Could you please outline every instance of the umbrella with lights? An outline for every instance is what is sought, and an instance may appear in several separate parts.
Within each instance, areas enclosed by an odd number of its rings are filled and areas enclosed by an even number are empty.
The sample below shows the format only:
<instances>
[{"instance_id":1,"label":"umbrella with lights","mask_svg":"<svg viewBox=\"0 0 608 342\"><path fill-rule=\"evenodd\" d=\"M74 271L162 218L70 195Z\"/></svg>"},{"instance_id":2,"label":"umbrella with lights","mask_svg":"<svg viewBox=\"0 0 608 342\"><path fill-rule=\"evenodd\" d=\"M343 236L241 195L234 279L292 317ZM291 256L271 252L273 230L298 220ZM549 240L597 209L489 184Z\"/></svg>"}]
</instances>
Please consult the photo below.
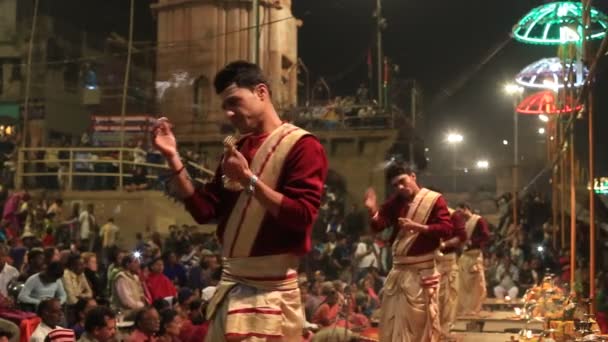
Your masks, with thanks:
<instances>
[{"instance_id":1,"label":"umbrella with lights","mask_svg":"<svg viewBox=\"0 0 608 342\"><path fill-rule=\"evenodd\" d=\"M558 105L555 92L549 90L545 90L532 94L519 103L516 109L518 113L529 115L543 115L566 114L573 111L574 100L570 97L568 97L565 104L561 106ZM580 105L575 105L574 110L578 111L583 107Z\"/></svg>"},{"instance_id":2,"label":"umbrella with lights","mask_svg":"<svg viewBox=\"0 0 608 342\"><path fill-rule=\"evenodd\" d=\"M546 45L559 45L569 43L575 43L581 41L582 24L581 20L583 11L583 7L580 2L566 1L552 2L535 8L522 18L513 28L512 34L515 39L524 43ZM587 39L593 40L603 38L608 27L608 16L593 8L590 9L590 18L591 24L587 31Z\"/></svg>"},{"instance_id":3,"label":"umbrella with lights","mask_svg":"<svg viewBox=\"0 0 608 342\"><path fill-rule=\"evenodd\" d=\"M556 57L554 58L545 58L537 61L527 66L516 76L515 81L524 87L540 89L552 89L552 90L564 88L579 87L584 84L584 80L588 73L588 69L584 67L583 74L583 79L574 81L575 77L567 77L569 73L576 75L577 64L563 63ZM568 79L574 80L568 83Z\"/></svg>"}]
</instances>

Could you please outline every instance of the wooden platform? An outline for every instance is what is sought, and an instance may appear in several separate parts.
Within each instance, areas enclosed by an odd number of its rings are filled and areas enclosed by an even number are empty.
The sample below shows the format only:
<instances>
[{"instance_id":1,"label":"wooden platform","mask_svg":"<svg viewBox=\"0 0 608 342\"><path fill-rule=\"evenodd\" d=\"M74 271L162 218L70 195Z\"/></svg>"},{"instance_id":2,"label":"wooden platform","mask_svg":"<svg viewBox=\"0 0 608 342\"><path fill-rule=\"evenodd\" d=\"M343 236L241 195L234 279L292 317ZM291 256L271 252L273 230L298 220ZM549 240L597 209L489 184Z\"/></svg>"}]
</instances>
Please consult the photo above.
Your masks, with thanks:
<instances>
[{"instance_id":1,"label":"wooden platform","mask_svg":"<svg viewBox=\"0 0 608 342\"><path fill-rule=\"evenodd\" d=\"M526 327L526 321L515 316L514 311L493 311L491 312L483 311L477 316L466 316L458 317L454 327L452 331L459 332L469 332L500 333L518 331ZM534 330L543 330L544 326L543 321L535 320L528 323L527 328Z\"/></svg>"}]
</instances>

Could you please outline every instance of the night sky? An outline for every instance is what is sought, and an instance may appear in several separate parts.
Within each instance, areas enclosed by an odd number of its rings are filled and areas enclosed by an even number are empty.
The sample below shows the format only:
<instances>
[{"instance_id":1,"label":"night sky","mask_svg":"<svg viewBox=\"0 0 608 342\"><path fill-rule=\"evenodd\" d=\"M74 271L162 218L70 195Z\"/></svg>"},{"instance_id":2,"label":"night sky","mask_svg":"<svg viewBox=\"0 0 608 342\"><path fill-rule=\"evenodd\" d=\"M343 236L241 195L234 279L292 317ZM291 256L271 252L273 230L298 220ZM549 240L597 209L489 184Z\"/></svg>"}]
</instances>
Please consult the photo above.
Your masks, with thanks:
<instances>
[{"instance_id":1,"label":"night sky","mask_svg":"<svg viewBox=\"0 0 608 342\"><path fill-rule=\"evenodd\" d=\"M392 61L400 66L400 78L415 78L422 86L424 94L424 118L427 128L425 136L426 143L431 149L430 157L440 159L445 155L439 147L448 130L458 130L466 137L465 147L472 158L497 156L507 152L502 144L503 139L511 140L512 115L511 102L502 92L502 85L512 79L519 70L540 58L556 56L556 48L527 45L512 41L477 72L473 72L488 55L507 39L513 24L531 9L545 2L541 0L467 0L463 1L429 0L419 1L383 0L384 13L389 23L384 35L385 53ZM322 76L328 80L333 92L338 95L352 94L361 82L367 82L366 60L369 49L375 45L375 26L372 15L376 0L293 0L293 13L304 22L299 37L299 55L313 74L312 80ZM56 14L62 16L92 32L104 33L114 30L127 36L129 0L87 0L87 6L83 8L81 0L41 1ZM151 0L137 0L135 40L155 41L156 24L149 8ZM608 109L608 102L600 100L596 112L598 133L608 127L608 121L604 114ZM608 78L605 60L598 79L599 94L606 92ZM608 149L600 147L607 144L598 141L597 157L600 169L608 175L608 165L601 164ZM594 7L608 14L608 1L594 1ZM535 131L537 122L528 120L523 125L533 125L528 130ZM449 96L442 96L445 89L455 91ZM461 80L466 80L462 87L453 87ZM582 135L578 139L586 142L586 137Z\"/></svg>"}]
</instances>

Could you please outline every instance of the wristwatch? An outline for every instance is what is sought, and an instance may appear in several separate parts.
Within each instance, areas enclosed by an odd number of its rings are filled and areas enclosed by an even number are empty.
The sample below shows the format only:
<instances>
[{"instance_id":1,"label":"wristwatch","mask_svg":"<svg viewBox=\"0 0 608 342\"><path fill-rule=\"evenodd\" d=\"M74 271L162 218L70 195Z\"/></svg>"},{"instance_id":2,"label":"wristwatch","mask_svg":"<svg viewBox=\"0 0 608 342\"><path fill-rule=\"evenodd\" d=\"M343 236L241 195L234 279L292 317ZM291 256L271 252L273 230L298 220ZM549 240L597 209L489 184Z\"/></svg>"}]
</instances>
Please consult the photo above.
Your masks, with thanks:
<instances>
[{"instance_id":1,"label":"wristwatch","mask_svg":"<svg viewBox=\"0 0 608 342\"><path fill-rule=\"evenodd\" d=\"M253 194L255 190L255 186L259 179L258 178L255 174L252 174L249 179L249 183L245 189L246 193L250 195L252 195Z\"/></svg>"}]
</instances>

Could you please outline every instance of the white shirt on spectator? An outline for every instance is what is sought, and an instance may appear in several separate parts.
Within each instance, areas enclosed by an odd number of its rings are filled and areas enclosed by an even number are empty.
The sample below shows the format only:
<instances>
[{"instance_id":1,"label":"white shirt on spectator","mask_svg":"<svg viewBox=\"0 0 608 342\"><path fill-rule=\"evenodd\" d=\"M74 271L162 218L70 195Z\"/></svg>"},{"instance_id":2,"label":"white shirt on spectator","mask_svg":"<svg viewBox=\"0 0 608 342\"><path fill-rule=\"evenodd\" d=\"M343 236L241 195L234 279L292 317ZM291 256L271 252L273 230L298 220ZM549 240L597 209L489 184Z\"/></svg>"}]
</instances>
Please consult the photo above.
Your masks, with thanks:
<instances>
[{"instance_id":1,"label":"white shirt on spectator","mask_svg":"<svg viewBox=\"0 0 608 342\"><path fill-rule=\"evenodd\" d=\"M30 337L30 342L44 342L49 333L54 330L54 329L50 327L43 322L40 322L40 323L34 331ZM60 328L58 325L56 328Z\"/></svg>"},{"instance_id":2,"label":"white shirt on spectator","mask_svg":"<svg viewBox=\"0 0 608 342\"><path fill-rule=\"evenodd\" d=\"M80 230L80 238L83 239L88 239L90 234L91 228L91 223L95 224L95 218L93 215L89 214L87 210L83 210L80 214L79 216Z\"/></svg>"},{"instance_id":3,"label":"white shirt on spectator","mask_svg":"<svg viewBox=\"0 0 608 342\"><path fill-rule=\"evenodd\" d=\"M14 267L6 263L5 263L3 268L1 272L0 273L0 292L4 297L8 297L8 293L7 289L8 285L12 280L16 279L19 275L19 271Z\"/></svg>"},{"instance_id":4,"label":"white shirt on spectator","mask_svg":"<svg viewBox=\"0 0 608 342\"><path fill-rule=\"evenodd\" d=\"M379 255L380 251L378 247L375 243L371 245L371 248L375 249L375 253L373 252L367 255L370 247L367 243L363 242L359 242L356 249L355 254L355 258L360 258L358 257L364 256L359 260L358 268L363 269L371 267L379 268L379 264L378 259L376 255Z\"/></svg>"}]
</instances>

